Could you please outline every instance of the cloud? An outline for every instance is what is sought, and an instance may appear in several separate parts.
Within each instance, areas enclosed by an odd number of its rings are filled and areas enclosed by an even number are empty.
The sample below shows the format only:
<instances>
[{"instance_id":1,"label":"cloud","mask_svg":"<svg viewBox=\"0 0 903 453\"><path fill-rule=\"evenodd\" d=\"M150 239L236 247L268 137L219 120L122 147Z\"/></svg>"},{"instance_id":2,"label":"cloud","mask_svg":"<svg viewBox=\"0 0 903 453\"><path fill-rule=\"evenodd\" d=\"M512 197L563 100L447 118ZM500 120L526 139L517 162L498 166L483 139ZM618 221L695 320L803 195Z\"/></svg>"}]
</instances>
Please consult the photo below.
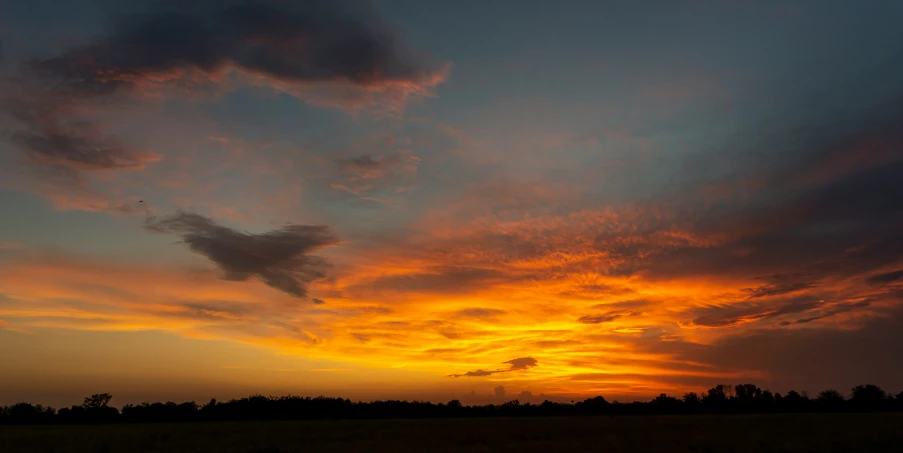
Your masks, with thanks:
<instances>
[{"instance_id":1,"label":"cloud","mask_svg":"<svg viewBox=\"0 0 903 453\"><path fill-rule=\"evenodd\" d=\"M439 68L412 54L398 37L374 15L364 11L353 11L350 3L321 0L294 2L277 0L237 1L190 0L158 2L155 7L118 18L106 35L85 46L71 49L57 57L34 61L30 64L36 73L57 79L67 91L94 94L134 87L142 82L176 77L186 70L196 70L212 75L230 67L286 82L303 84L340 81L364 87L372 87L385 84L414 85L435 83Z\"/></svg>"},{"instance_id":2,"label":"cloud","mask_svg":"<svg viewBox=\"0 0 903 453\"><path fill-rule=\"evenodd\" d=\"M368 154L351 157L335 159L335 173L330 180L330 187L339 190L364 198L374 199L391 197L402 187L405 182L410 180L417 172L420 161L419 157L409 152L396 152L379 156Z\"/></svg>"},{"instance_id":3,"label":"cloud","mask_svg":"<svg viewBox=\"0 0 903 453\"><path fill-rule=\"evenodd\" d=\"M63 113L66 107L59 105L43 105L47 100L39 100L25 104L7 99L6 110L14 118L26 125L26 129L13 131L10 138L11 142L23 150L28 158L33 162L52 167L67 167L84 170L134 169L142 168L145 164L158 160L158 156L152 153L133 148L121 141L118 137L104 134L96 125L84 120L64 117Z\"/></svg>"},{"instance_id":4,"label":"cloud","mask_svg":"<svg viewBox=\"0 0 903 453\"><path fill-rule=\"evenodd\" d=\"M455 312L454 316L464 318L493 318L505 314L506 312L502 310L497 309L483 308L469 308L467 309L463 309Z\"/></svg>"},{"instance_id":5,"label":"cloud","mask_svg":"<svg viewBox=\"0 0 903 453\"><path fill-rule=\"evenodd\" d=\"M506 393L506 391L503 385L500 385L494 388L494 395L499 398L501 398L505 397Z\"/></svg>"},{"instance_id":6,"label":"cloud","mask_svg":"<svg viewBox=\"0 0 903 453\"><path fill-rule=\"evenodd\" d=\"M780 325L785 326L793 324L803 324L822 319L834 316L838 314L844 313L858 309L868 307L872 304L870 300L866 300L855 303L835 305L835 308L825 311L823 314L816 316L799 319L793 322L787 321L781 322Z\"/></svg>"},{"instance_id":7,"label":"cloud","mask_svg":"<svg viewBox=\"0 0 903 453\"><path fill-rule=\"evenodd\" d=\"M593 285L579 285L571 289L559 293L560 296L590 300L607 298L632 293L631 289L623 287L617 287L609 285L604 285L597 284Z\"/></svg>"},{"instance_id":8,"label":"cloud","mask_svg":"<svg viewBox=\"0 0 903 453\"><path fill-rule=\"evenodd\" d=\"M461 294L479 290L485 290L497 285L508 284L526 280L532 276L505 272L501 270L471 267L437 266L421 272L380 277L352 288L353 291L385 291L423 293L442 294Z\"/></svg>"},{"instance_id":9,"label":"cloud","mask_svg":"<svg viewBox=\"0 0 903 453\"><path fill-rule=\"evenodd\" d=\"M134 169L159 159L158 155L128 145L90 121L84 113L94 107L125 101L157 86L187 84L196 92L237 72L250 82L259 80L290 93L310 91L311 86L323 86L325 91L335 91L341 99L365 102L377 93L385 93L401 103L411 93L423 94L443 80L448 66L436 65L408 50L401 38L373 14L346 2L323 0L296 2L280 0L190 0L186 1L156 1L138 11L116 17L105 33L87 44L73 47L56 56L27 60L20 72L9 80L11 86L2 98L5 111L22 126L10 138L31 161L42 165L90 170ZM322 96L313 103L331 104Z\"/></svg>"},{"instance_id":10,"label":"cloud","mask_svg":"<svg viewBox=\"0 0 903 453\"><path fill-rule=\"evenodd\" d=\"M470 371L463 374L458 374L448 375L451 377L481 377L488 376L492 374L499 372L497 371L488 371L480 369L474 371Z\"/></svg>"},{"instance_id":11,"label":"cloud","mask_svg":"<svg viewBox=\"0 0 903 453\"><path fill-rule=\"evenodd\" d=\"M778 274L757 278L767 282L768 284L755 288L747 289L750 293L750 298L758 298L774 296L798 291L815 287L819 281L807 280L805 274L798 273L794 274Z\"/></svg>"},{"instance_id":12,"label":"cloud","mask_svg":"<svg viewBox=\"0 0 903 453\"><path fill-rule=\"evenodd\" d=\"M183 242L193 251L208 258L223 272L223 279L231 281L245 281L254 277L274 288L296 297L306 297L308 284L325 276L324 269L329 264L323 259L310 255L314 250L337 244L338 240L326 226L304 225L291 225L261 234L251 234L237 231L217 224L209 218L193 213L180 212L166 217L149 219L146 228L152 231L180 235Z\"/></svg>"},{"instance_id":13,"label":"cloud","mask_svg":"<svg viewBox=\"0 0 903 453\"><path fill-rule=\"evenodd\" d=\"M611 322L625 315L623 312L611 312L607 313L595 315L588 315L578 318L577 322L585 324L599 324L604 323Z\"/></svg>"},{"instance_id":14,"label":"cloud","mask_svg":"<svg viewBox=\"0 0 903 453\"><path fill-rule=\"evenodd\" d=\"M529 369L538 365L538 361L534 358L530 357L523 357L503 362L511 365L510 369L505 371L512 371Z\"/></svg>"},{"instance_id":15,"label":"cloud","mask_svg":"<svg viewBox=\"0 0 903 453\"><path fill-rule=\"evenodd\" d=\"M235 320L242 319L252 314L252 310L247 304L225 301L220 301L215 303L188 302L175 306L176 310L166 313L172 316L185 317L191 319L222 319Z\"/></svg>"},{"instance_id":16,"label":"cloud","mask_svg":"<svg viewBox=\"0 0 903 453\"><path fill-rule=\"evenodd\" d=\"M872 318L854 328L764 329L725 338L708 348L694 348L692 352L684 355L686 359L708 363L721 369L748 370L761 370L768 378L769 383L781 389L796 388L812 389L835 388L844 389L865 382L893 388L903 379L903 365L898 359L903 353L903 313L899 306L884 316Z\"/></svg>"},{"instance_id":17,"label":"cloud","mask_svg":"<svg viewBox=\"0 0 903 453\"><path fill-rule=\"evenodd\" d=\"M456 378L461 377L483 377L498 373L502 373L525 370L537 366L538 362L535 358L529 357L523 357L510 360L502 363L511 365L508 369L492 370L492 371L480 369L474 371L470 371L462 374L452 374L447 376Z\"/></svg>"},{"instance_id":18,"label":"cloud","mask_svg":"<svg viewBox=\"0 0 903 453\"><path fill-rule=\"evenodd\" d=\"M897 282L895 281L903 280L903 270L896 271L870 276L866 280L869 284L876 285L882 285Z\"/></svg>"},{"instance_id":19,"label":"cloud","mask_svg":"<svg viewBox=\"0 0 903 453\"><path fill-rule=\"evenodd\" d=\"M722 327L733 327L745 323L810 311L823 306L824 302L812 297L805 296L782 301L778 300L753 303L748 302L708 307L699 310L702 314L692 320L692 325L717 328Z\"/></svg>"}]
</instances>

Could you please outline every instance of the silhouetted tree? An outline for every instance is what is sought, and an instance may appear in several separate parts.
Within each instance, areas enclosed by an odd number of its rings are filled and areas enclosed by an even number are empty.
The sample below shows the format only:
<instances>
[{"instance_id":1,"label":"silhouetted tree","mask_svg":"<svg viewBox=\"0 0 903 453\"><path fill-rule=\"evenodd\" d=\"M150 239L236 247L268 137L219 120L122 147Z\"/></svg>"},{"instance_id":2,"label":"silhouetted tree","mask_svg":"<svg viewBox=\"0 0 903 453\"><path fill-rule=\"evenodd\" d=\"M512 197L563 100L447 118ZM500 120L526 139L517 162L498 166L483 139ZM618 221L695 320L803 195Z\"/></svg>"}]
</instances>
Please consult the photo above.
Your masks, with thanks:
<instances>
[{"instance_id":1,"label":"silhouetted tree","mask_svg":"<svg viewBox=\"0 0 903 453\"><path fill-rule=\"evenodd\" d=\"M775 394L768 390L763 390L761 397L761 406L763 411L768 412L773 412L776 408L776 401Z\"/></svg>"},{"instance_id":2,"label":"silhouetted tree","mask_svg":"<svg viewBox=\"0 0 903 453\"><path fill-rule=\"evenodd\" d=\"M111 401L112 397L109 393L105 393L101 394L94 394L88 397L85 397L82 406L87 410L101 410L107 408L110 401Z\"/></svg>"},{"instance_id":3,"label":"silhouetted tree","mask_svg":"<svg viewBox=\"0 0 903 453\"><path fill-rule=\"evenodd\" d=\"M702 406L706 411L721 412L726 411L730 386L719 384L708 390L702 398Z\"/></svg>"},{"instance_id":4,"label":"silhouetted tree","mask_svg":"<svg viewBox=\"0 0 903 453\"><path fill-rule=\"evenodd\" d=\"M587 399L581 402L576 402L575 407L579 413L586 414L595 414L595 415L608 413L611 405L611 403L607 402L601 395L596 397Z\"/></svg>"},{"instance_id":5,"label":"silhouetted tree","mask_svg":"<svg viewBox=\"0 0 903 453\"><path fill-rule=\"evenodd\" d=\"M683 405L688 412L694 413L698 411L701 405L701 400L699 396L694 392L690 392L683 395L682 401Z\"/></svg>"},{"instance_id":6,"label":"silhouetted tree","mask_svg":"<svg viewBox=\"0 0 903 453\"><path fill-rule=\"evenodd\" d=\"M662 393L651 402L655 412L667 414L673 414L682 412L683 408L683 405L681 401L675 398Z\"/></svg>"},{"instance_id":7,"label":"silhouetted tree","mask_svg":"<svg viewBox=\"0 0 903 453\"><path fill-rule=\"evenodd\" d=\"M457 400L437 404L421 401L389 401L355 402L343 398L286 396L280 397L257 395L221 402L212 399L203 406L190 402L148 402L124 405L121 412L108 405L112 398L109 394L99 394L86 397L83 404L56 411L52 408L24 403L0 408L0 423L61 423L214 421L325 419L339 419L523 416L668 414L710 412L801 412L806 411L835 412L853 409L860 411L903 410L903 392L891 398L879 387L872 385L858 386L852 390L852 398L846 401L838 391L828 390L819 393L814 401L801 392L791 391L785 396L760 389L750 383L730 388L724 385L714 386L701 397L695 393L686 393L681 400L662 394L648 402L617 403L598 396L576 402L562 403L547 400L539 405L513 400L501 405L465 406Z\"/></svg>"},{"instance_id":8,"label":"silhouetted tree","mask_svg":"<svg viewBox=\"0 0 903 453\"><path fill-rule=\"evenodd\" d=\"M888 404L886 391L875 385L869 384L867 385L861 385L854 387L851 391L851 397L850 401L854 409L861 411L872 411L885 409Z\"/></svg>"},{"instance_id":9,"label":"silhouetted tree","mask_svg":"<svg viewBox=\"0 0 903 453\"><path fill-rule=\"evenodd\" d=\"M735 390L734 397L731 401L735 411L746 412L759 412L762 408L762 390L758 387L752 384L741 384L735 386Z\"/></svg>"},{"instance_id":10,"label":"silhouetted tree","mask_svg":"<svg viewBox=\"0 0 903 453\"><path fill-rule=\"evenodd\" d=\"M809 409L809 401L808 397L794 390L790 390L781 400L781 403L777 405L779 409L785 412L803 412Z\"/></svg>"},{"instance_id":11,"label":"silhouetted tree","mask_svg":"<svg viewBox=\"0 0 903 453\"><path fill-rule=\"evenodd\" d=\"M820 392L816 398L816 402L818 405L820 410L829 412L840 411L844 409L846 400L841 393L836 390L829 389Z\"/></svg>"}]
</instances>

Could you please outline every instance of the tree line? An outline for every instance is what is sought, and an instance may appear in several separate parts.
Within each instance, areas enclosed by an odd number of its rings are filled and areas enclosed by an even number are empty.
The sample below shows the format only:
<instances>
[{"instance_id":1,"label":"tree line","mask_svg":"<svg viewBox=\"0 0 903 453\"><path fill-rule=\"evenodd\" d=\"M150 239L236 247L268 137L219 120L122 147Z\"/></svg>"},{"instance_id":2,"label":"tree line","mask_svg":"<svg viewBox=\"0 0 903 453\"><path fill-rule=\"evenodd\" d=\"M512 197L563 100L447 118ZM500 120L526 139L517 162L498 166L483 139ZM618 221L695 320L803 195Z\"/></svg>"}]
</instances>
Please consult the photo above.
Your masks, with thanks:
<instances>
[{"instance_id":1,"label":"tree line","mask_svg":"<svg viewBox=\"0 0 903 453\"><path fill-rule=\"evenodd\" d=\"M812 399L804 392L789 391L785 394L764 390L752 384L718 385L701 394L687 393L680 398L663 394L647 402L618 403L598 396L581 401L561 402L546 401L536 404L514 400L501 404L476 405L466 406L457 400L441 403L393 400L365 402L353 402L348 399L319 396L315 397L284 396L280 397L257 395L221 402L214 399L203 405L193 402L128 404L119 409L109 404L112 399L110 394L96 394L85 398L82 404L57 410L51 407L21 403L9 406L0 406L0 424L54 424L268 420L422 418L517 416L643 415L688 414L806 413L903 411L903 391L894 396L875 385L862 385L852 388L848 398L836 390L824 390Z\"/></svg>"}]
</instances>

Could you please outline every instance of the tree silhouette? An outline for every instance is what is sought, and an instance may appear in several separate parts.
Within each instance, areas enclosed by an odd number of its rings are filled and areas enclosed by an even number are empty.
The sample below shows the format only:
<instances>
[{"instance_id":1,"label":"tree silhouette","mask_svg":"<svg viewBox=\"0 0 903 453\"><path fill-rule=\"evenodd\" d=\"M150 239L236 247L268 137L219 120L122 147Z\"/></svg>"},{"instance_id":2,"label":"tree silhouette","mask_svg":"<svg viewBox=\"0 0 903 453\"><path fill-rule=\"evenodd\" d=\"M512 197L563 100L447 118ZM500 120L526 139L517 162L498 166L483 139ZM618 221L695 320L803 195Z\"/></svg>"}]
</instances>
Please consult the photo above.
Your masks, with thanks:
<instances>
[{"instance_id":1,"label":"tree silhouette","mask_svg":"<svg viewBox=\"0 0 903 453\"><path fill-rule=\"evenodd\" d=\"M876 385L868 384L854 387L851 391L851 402L856 410L861 410L870 411L883 409L887 404L887 395L885 391Z\"/></svg>"},{"instance_id":2,"label":"tree silhouette","mask_svg":"<svg viewBox=\"0 0 903 453\"><path fill-rule=\"evenodd\" d=\"M109 402L110 402L113 396L108 393L104 393L100 394L94 394L88 397L85 397L82 406L87 410L102 410L108 407Z\"/></svg>"},{"instance_id":3,"label":"tree silhouette","mask_svg":"<svg viewBox=\"0 0 903 453\"><path fill-rule=\"evenodd\" d=\"M836 390L829 389L820 392L816 398L816 403L821 410L828 411L837 411L842 410L846 402L846 400L841 393Z\"/></svg>"},{"instance_id":4,"label":"tree silhouette","mask_svg":"<svg viewBox=\"0 0 903 453\"><path fill-rule=\"evenodd\" d=\"M0 423L74 423L151 422L340 419L415 418L452 417L615 415L782 412L826 412L903 410L903 391L892 398L879 386L867 385L853 387L849 401L835 390L824 390L812 401L804 393L791 390L785 396L761 389L751 383L736 386L718 385L706 391L702 397L691 391L679 399L663 394L647 402L620 403L597 396L580 401L563 402L545 401L540 405L513 400L500 405L466 406L457 400L436 404L420 401L388 401L354 402L344 398L283 396L279 397L256 395L222 402L212 399L203 407L193 402L157 402L125 405L121 412L109 405L112 395L96 394L85 398L83 404L57 410L52 408L24 403L0 407Z\"/></svg>"},{"instance_id":5,"label":"tree silhouette","mask_svg":"<svg viewBox=\"0 0 903 453\"><path fill-rule=\"evenodd\" d=\"M694 392L689 392L683 396L682 400L684 407L691 411L696 411L701 404L701 400L699 396Z\"/></svg>"}]
</instances>

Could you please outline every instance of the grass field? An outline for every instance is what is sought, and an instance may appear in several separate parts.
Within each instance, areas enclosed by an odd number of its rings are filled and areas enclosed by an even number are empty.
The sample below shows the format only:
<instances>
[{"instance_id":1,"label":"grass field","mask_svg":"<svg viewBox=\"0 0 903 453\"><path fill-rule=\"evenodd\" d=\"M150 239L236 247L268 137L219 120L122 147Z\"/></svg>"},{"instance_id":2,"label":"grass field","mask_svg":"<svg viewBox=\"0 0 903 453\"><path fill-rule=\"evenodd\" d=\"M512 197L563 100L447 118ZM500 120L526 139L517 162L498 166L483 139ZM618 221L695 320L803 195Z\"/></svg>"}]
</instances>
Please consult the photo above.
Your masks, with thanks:
<instances>
[{"instance_id":1,"label":"grass field","mask_svg":"<svg viewBox=\"0 0 903 453\"><path fill-rule=\"evenodd\" d=\"M520 418L405 420L321 421L70 426L0 426L0 452L11 453L189 452L285 453L290 452L627 452L903 452L903 414L862 414L840 415L809 415L588 417L584 418Z\"/></svg>"}]
</instances>

